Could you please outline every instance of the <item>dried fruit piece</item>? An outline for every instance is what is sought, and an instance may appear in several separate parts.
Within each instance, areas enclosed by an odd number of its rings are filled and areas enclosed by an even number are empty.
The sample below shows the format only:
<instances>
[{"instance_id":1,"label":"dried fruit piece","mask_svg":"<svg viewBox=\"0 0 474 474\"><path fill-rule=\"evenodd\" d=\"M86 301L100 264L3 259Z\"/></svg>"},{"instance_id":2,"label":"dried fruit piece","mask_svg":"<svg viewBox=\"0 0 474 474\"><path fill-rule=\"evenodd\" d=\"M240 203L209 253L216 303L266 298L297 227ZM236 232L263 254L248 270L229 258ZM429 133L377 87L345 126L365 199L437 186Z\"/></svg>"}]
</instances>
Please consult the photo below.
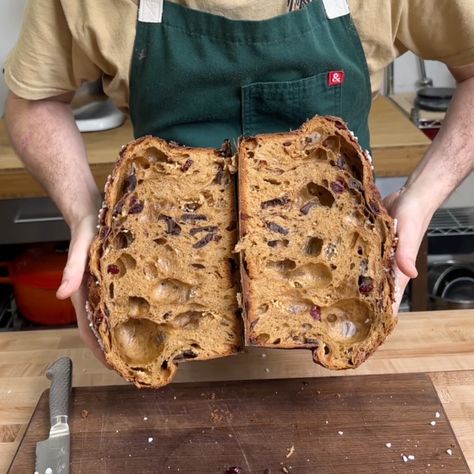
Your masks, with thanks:
<instances>
[{"instance_id":1,"label":"dried fruit piece","mask_svg":"<svg viewBox=\"0 0 474 474\"><path fill-rule=\"evenodd\" d=\"M214 239L215 235L214 233L209 233L203 238L194 244L193 243L193 248L197 249L201 248L205 246L209 243Z\"/></svg>"},{"instance_id":2,"label":"dried fruit piece","mask_svg":"<svg viewBox=\"0 0 474 474\"><path fill-rule=\"evenodd\" d=\"M177 222L169 216L165 215L160 215L157 220L162 220L166 222L167 228L167 234L174 235L180 235L181 231L181 228Z\"/></svg>"},{"instance_id":3,"label":"dried fruit piece","mask_svg":"<svg viewBox=\"0 0 474 474\"><path fill-rule=\"evenodd\" d=\"M280 206L284 206L290 202L290 200L287 195L286 196L280 197L265 201L261 203L261 207L262 209L266 209L270 207Z\"/></svg>"},{"instance_id":4,"label":"dried fruit piece","mask_svg":"<svg viewBox=\"0 0 474 474\"><path fill-rule=\"evenodd\" d=\"M206 215L202 214L183 213L185 214L182 214L179 220L182 222L189 223L194 223L197 221L205 221L208 219Z\"/></svg>"},{"instance_id":5,"label":"dried fruit piece","mask_svg":"<svg viewBox=\"0 0 474 474\"><path fill-rule=\"evenodd\" d=\"M340 169L343 170L347 170L348 168L348 166L345 158L343 154L342 154L336 159L335 164L335 166Z\"/></svg>"},{"instance_id":6,"label":"dried fruit piece","mask_svg":"<svg viewBox=\"0 0 474 474\"><path fill-rule=\"evenodd\" d=\"M221 148L217 149L216 151L219 157L220 156L226 158L228 158L232 156L232 148L229 140L227 139L225 139L223 144Z\"/></svg>"},{"instance_id":7,"label":"dried fruit piece","mask_svg":"<svg viewBox=\"0 0 474 474\"><path fill-rule=\"evenodd\" d=\"M369 207L372 211L373 213L378 214L380 213L380 208L378 204L374 201L370 201L369 203Z\"/></svg>"},{"instance_id":8,"label":"dried fruit piece","mask_svg":"<svg viewBox=\"0 0 474 474\"><path fill-rule=\"evenodd\" d=\"M313 319L317 321L321 321L321 309L319 306L315 305L310 310L310 314Z\"/></svg>"},{"instance_id":9,"label":"dried fruit piece","mask_svg":"<svg viewBox=\"0 0 474 474\"><path fill-rule=\"evenodd\" d=\"M122 200L118 202L114 209L113 213L113 217L116 217L122 214L124 203L124 201Z\"/></svg>"},{"instance_id":10,"label":"dried fruit piece","mask_svg":"<svg viewBox=\"0 0 474 474\"><path fill-rule=\"evenodd\" d=\"M113 275L119 274L120 272L120 270L118 266L114 264L109 264L107 267L107 273L109 273Z\"/></svg>"},{"instance_id":11,"label":"dried fruit piece","mask_svg":"<svg viewBox=\"0 0 474 474\"><path fill-rule=\"evenodd\" d=\"M274 222L266 222L266 225L268 229L274 232L286 235L289 233L288 229L285 228Z\"/></svg>"},{"instance_id":12,"label":"dried fruit piece","mask_svg":"<svg viewBox=\"0 0 474 474\"><path fill-rule=\"evenodd\" d=\"M198 356L194 351L190 350L186 350L179 354L173 358L174 361L178 361L188 359L192 359L197 357Z\"/></svg>"},{"instance_id":13,"label":"dried fruit piece","mask_svg":"<svg viewBox=\"0 0 474 474\"><path fill-rule=\"evenodd\" d=\"M366 295L370 294L373 290L374 289L372 277L364 276L360 275L358 281L359 291L362 295Z\"/></svg>"},{"instance_id":14,"label":"dried fruit piece","mask_svg":"<svg viewBox=\"0 0 474 474\"><path fill-rule=\"evenodd\" d=\"M212 233L217 232L218 228L218 226L206 226L202 227L198 227L192 228L190 230L190 235L193 236L201 232L210 232Z\"/></svg>"},{"instance_id":15,"label":"dried fruit piece","mask_svg":"<svg viewBox=\"0 0 474 474\"><path fill-rule=\"evenodd\" d=\"M185 161L186 162L182 164L181 169L182 172L186 172L192 166L193 162L193 160L191 159L189 159Z\"/></svg>"},{"instance_id":16,"label":"dried fruit piece","mask_svg":"<svg viewBox=\"0 0 474 474\"><path fill-rule=\"evenodd\" d=\"M346 185L345 181L341 178L337 178L336 180L330 183L330 186L333 192L335 192L337 194L342 194L346 189Z\"/></svg>"},{"instance_id":17,"label":"dried fruit piece","mask_svg":"<svg viewBox=\"0 0 474 474\"><path fill-rule=\"evenodd\" d=\"M131 200L130 201L130 205L128 213L131 214L137 214L142 212L144 208L144 202L140 200L135 196L132 196Z\"/></svg>"},{"instance_id":18,"label":"dried fruit piece","mask_svg":"<svg viewBox=\"0 0 474 474\"><path fill-rule=\"evenodd\" d=\"M83 417L83 419L87 418L89 414L88 410L84 409L82 409L80 415L82 419Z\"/></svg>"},{"instance_id":19,"label":"dried fruit piece","mask_svg":"<svg viewBox=\"0 0 474 474\"><path fill-rule=\"evenodd\" d=\"M305 215L307 215L311 209L317 206L317 205L316 201L312 200L310 201L309 201L300 208L300 212Z\"/></svg>"}]
</instances>

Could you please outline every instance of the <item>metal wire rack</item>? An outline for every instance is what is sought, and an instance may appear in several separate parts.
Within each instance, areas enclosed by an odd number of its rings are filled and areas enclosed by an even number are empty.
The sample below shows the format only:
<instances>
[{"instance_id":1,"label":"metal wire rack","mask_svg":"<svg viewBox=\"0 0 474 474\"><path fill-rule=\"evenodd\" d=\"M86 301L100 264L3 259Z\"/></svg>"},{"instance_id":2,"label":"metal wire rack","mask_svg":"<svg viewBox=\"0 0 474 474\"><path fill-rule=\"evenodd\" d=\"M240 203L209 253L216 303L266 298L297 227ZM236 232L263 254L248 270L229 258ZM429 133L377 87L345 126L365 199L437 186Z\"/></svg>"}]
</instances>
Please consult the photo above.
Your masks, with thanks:
<instances>
[{"instance_id":1,"label":"metal wire rack","mask_svg":"<svg viewBox=\"0 0 474 474\"><path fill-rule=\"evenodd\" d=\"M449 236L463 236L474 235L474 207L465 207L463 208L441 208L435 213L428 227L428 237Z\"/></svg>"}]
</instances>

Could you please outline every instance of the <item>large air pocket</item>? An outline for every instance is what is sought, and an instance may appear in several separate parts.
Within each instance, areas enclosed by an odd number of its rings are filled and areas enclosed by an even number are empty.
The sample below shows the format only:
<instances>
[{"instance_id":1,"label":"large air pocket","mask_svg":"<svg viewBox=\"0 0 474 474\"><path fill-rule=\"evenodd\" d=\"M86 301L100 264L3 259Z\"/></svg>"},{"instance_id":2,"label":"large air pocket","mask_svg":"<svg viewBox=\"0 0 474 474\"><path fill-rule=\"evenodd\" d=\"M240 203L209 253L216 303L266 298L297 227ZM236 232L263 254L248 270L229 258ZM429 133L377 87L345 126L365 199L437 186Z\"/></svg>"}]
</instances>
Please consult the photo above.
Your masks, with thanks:
<instances>
[{"instance_id":1,"label":"large air pocket","mask_svg":"<svg viewBox=\"0 0 474 474\"><path fill-rule=\"evenodd\" d=\"M316 115L328 115L341 116L341 85L329 85L328 71L317 75L297 80L278 82L257 82L241 87L242 113L242 127L244 136L251 136L261 133L282 132L296 129L300 127L302 123Z\"/></svg>"}]
</instances>

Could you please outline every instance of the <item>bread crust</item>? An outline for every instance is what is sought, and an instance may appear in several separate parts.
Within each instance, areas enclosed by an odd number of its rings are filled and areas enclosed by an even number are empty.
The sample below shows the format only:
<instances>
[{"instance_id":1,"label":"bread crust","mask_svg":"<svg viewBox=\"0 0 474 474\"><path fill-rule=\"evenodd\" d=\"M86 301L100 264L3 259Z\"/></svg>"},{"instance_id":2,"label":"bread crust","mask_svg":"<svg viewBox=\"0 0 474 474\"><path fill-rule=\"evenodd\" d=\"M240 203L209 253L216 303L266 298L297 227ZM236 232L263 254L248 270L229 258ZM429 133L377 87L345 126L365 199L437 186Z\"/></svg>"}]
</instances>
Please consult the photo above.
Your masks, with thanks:
<instances>
[{"instance_id":1,"label":"bread crust","mask_svg":"<svg viewBox=\"0 0 474 474\"><path fill-rule=\"evenodd\" d=\"M298 130L285 133L259 135L242 139L239 145L238 187L240 204L239 217L239 231L240 239L237 249L240 253L242 283L244 328L246 345L287 349L306 348L313 350L313 361L330 369L355 368L367 359L385 339L397 324L391 307L394 300L394 281L392 269L396 243L394 222L385 209L374 182L370 155L360 147L356 138L339 118L317 116L307 122ZM313 284L306 287L296 280L294 288L279 281L315 276L309 271L319 271L329 280L337 275L338 269L330 269L332 275L322 272L329 262L320 256L299 259L289 250L294 243L293 227L284 219L294 220L294 207L298 198L292 191L298 185L292 180L286 188L286 197L262 181L262 176L274 184L284 181L287 172L297 181L304 175L287 166L283 157L286 152L302 167L315 166L303 157L305 152L320 164L322 177L327 173L326 186L333 197L327 195L328 200L348 199L348 182L354 174L347 164L338 163L342 151L356 155L360 164L361 189L353 192L362 196L364 210L374 222L375 232L380 240L379 255L372 244L370 255L364 256L370 266L376 260L378 280L373 280L370 274L362 275L362 292L369 289L368 281L373 287L369 296L344 288L346 294L339 308L337 296L324 299ZM309 224L296 234L318 235L323 242L323 250L327 247L320 227ZM283 301L299 299L306 311L292 315ZM273 226L277 233L265 229L265 220L270 214L280 228L288 223L288 235L277 234L286 230ZM360 333L347 338L332 333L338 328L350 333L355 327ZM364 329L362 319L365 308L370 318L370 329ZM267 245L283 243L270 258ZM331 219L342 219L345 212L336 213L331 206ZM295 320L310 330L297 332ZM278 271L268 270L265 265L275 266L274 258L279 266ZM272 207L274 203L283 210L279 213ZM270 241L265 232L275 237L276 241ZM298 219L307 210L301 207ZM326 216L326 226L334 225ZM314 212L310 204L308 213L310 217ZM357 315L357 321L351 319L351 312ZM332 140L334 144L334 150L327 144ZM339 259L336 263L344 265L344 259ZM336 175L335 183L327 184ZM265 286L276 288L274 293ZM311 312L319 321L308 316ZM324 205L314 206L319 211ZM336 320L329 323L327 317ZM368 333L361 339L363 331ZM261 209L256 205L261 201Z\"/></svg>"}]
</instances>

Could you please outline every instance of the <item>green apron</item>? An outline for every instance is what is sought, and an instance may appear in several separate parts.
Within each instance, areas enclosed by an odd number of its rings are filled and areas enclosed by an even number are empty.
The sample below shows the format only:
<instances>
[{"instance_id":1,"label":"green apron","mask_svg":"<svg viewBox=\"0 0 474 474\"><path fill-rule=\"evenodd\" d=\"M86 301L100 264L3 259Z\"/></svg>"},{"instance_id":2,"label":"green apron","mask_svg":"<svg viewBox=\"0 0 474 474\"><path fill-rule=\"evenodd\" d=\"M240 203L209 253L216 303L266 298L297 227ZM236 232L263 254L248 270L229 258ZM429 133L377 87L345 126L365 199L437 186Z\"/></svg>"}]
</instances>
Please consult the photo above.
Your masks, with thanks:
<instances>
[{"instance_id":1,"label":"green apron","mask_svg":"<svg viewBox=\"0 0 474 474\"><path fill-rule=\"evenodd\" d=\"M368 116L371 103L371 90L367 64L358 34L349 14L328 20L322 0L314 1L300 10L262 21L238 21L164 2L162 23L147 23L138 21L132 62L130 85L130 109L135 137L151 134L189 146L219 147L225 139L233 140L243 135L284 131L298 128L303 122L317 114L338 116L348 123L364 148L369 148Z\"/></svg>"}]
</instances>

